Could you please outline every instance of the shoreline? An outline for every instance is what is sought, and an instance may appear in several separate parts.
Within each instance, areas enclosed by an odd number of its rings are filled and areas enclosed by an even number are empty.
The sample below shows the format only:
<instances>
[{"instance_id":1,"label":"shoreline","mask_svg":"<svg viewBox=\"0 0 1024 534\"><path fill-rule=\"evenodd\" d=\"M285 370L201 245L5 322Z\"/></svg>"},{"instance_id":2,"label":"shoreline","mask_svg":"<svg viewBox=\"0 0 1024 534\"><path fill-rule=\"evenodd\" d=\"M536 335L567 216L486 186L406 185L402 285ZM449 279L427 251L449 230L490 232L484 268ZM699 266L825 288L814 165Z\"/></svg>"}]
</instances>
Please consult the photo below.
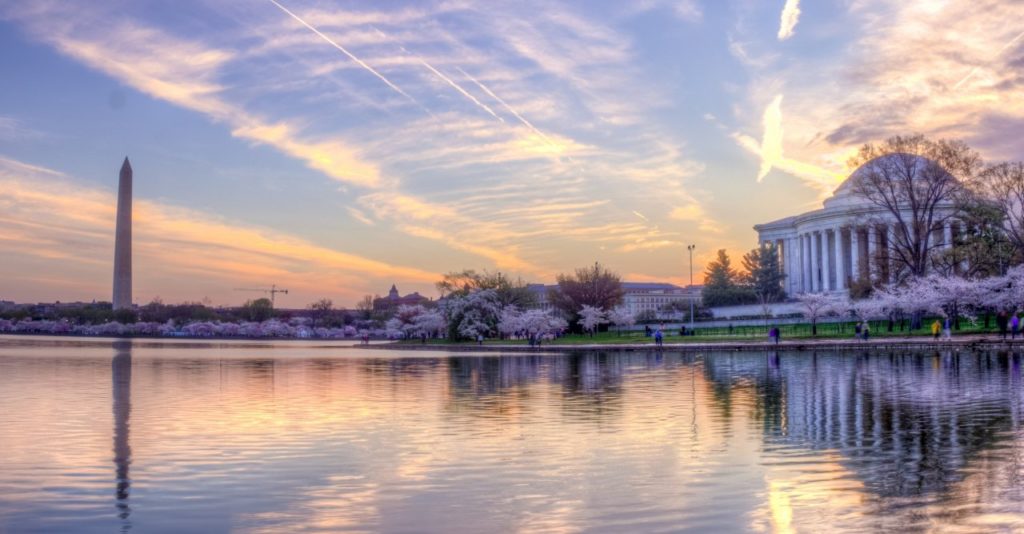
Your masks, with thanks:
<instances>
[{"instance_id":1,"label":"shoreline","mask_svg":"<svg viewBox=\"0 0 1024 534\"><path fill-rule=\"evenodd\" d=\"M425 344L401 342L381 343L370 345L356 345L356 347L377 350L435 351L470 352L517 352L526 353L559 352L652 351L687 352L722 351L728 352L817 351L823 350L846 351L877 350L940 350L951 349L1024 351L1024 338L1004 341L995 336L971 335L949 340L916 337L880 338L866 340L827 338L829 339L783 341L777 343L766 341L724 341L665 343L660 348L651 343L547 344L536 347L519 344L503 344L445 343Z\"/></svg>"},{"instance_id":2,"label":"shoreline","mask_svg":"<svg viewBox=\"0 0 1024 534\"><path fill-rule=\"evenodd\" d=\"M222 344L226 346L249 347L282 343L309 344L318 348L388 350L416 352L428 351L512 353L628 352L655 351L692 353L712 351L731 352L763 352L786 351L796 352L837 351L849 352L873 350L967 350L1024 351L1024 336L1018 340L1002 340L996 335L966 335L947 340L938 340L928 337L880 337L866 341L847 338L831 338L788 340L777 343L766 341L713 341L664 343L660 348L652 343L626 343L548 344L532 347L525 344L487 343L481 345L471 342L422 344L417 342L374 340L367 344L351 339L222 337L113 336L62 334L4 333L0 337L45 340L89 341L100 342L137 341L141 344L167 342L173 344Z\"/></svg>"}]
</instances>

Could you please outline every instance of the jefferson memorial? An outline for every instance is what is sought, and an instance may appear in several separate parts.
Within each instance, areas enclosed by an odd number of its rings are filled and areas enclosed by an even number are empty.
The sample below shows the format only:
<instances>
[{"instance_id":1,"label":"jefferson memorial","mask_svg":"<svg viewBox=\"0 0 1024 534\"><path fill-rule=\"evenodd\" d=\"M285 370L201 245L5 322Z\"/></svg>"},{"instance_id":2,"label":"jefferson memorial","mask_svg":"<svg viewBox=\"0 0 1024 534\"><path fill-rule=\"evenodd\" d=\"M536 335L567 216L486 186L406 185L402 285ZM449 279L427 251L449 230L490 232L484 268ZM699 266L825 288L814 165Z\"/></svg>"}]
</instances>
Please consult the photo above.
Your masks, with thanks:
<instances>
[{"instance_id":1,"label":"jefferson memorial","mask_svg":"<svg viewBox=\"0 0 1024 534\"><path fill-rule=\"evenodd\" d=\"M784 289L790 296L805 293L844 293L855 281L868 279L886 283L894 280L896 269L890 267L889 244L895 241L893 230L895 219L888 210L873 203L856 192L856 185L865 175L869 162L856 170L834 190L832 196L825 200L821 209L754 226L759 235L759 245L775 245L779 251L780 263L785 274ZM943 227L936 229L931 238L937 248L952 245L954 236L964 231L959 222L947 219L955 207L949 202L938 205L937 215L942 212ZM921 157L918 165L933 165L931 161Z\"/></svg>"}]
</instances>

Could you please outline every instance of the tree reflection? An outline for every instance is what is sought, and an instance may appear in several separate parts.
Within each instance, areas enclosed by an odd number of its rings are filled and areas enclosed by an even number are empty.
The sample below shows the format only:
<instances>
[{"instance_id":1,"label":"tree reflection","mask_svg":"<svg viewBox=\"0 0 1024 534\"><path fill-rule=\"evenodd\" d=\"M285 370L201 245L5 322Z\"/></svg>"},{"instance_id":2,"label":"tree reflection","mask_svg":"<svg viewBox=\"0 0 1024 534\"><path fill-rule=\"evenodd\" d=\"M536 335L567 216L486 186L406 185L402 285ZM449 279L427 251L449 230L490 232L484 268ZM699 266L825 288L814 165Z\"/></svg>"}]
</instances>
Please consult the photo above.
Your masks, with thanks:
<instances>
[{"instance_id":1,"label":"tree reflection","mask_svg":"<svg viewBox=\"0 0 1024 534\"><path fill-rule=\"evenodd\" d=\"M448 367L451 404L462 410L493 410L494 403L486 402L488 398L499 396L506 397L512 392L525 396L529 396L529 385L544 384L560 386L563 411L570 417L599 418L622 411L622 389L625 378L628 374L645 372L668 365L677 366L682 365L682 355L667 357L662 353L652 351L633 353L599 353L587 352L540 356L454 357L449 359Z\"/></svg>"}]
</instances>

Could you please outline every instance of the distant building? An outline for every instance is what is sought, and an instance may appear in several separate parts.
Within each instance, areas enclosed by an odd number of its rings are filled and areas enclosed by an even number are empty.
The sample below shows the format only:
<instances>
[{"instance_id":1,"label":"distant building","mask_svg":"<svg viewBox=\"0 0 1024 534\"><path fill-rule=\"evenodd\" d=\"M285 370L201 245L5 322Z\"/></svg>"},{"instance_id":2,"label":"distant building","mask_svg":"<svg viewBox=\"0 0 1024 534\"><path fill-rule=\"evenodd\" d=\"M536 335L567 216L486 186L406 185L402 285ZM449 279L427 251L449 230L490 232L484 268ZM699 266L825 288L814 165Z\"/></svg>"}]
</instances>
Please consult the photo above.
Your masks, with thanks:
<instances>
[{"instance_id":1,"label":"distant building","mask_svg":"<svg viewBox=\"0 0 1024 534\"><path fill-rule=\"evenodd\" d=\"M675 301L688 305L692 298L699 304L702 286L692 286L682 287L668 283L646 282L623 282L622 287L624 292L623 305L631 315L635 316L641 312L649 310L653 311L661 317L670 318L672 314L660 312ZM557 289L558 285L528 284L527 288L537 297L535 307L542 310L551 310L552 306L547 297L548 291L552 289Z\"/></svg>"},{"instance_id":2,"label":"distant building","mask_svg":"<svg viewBox=\"0 0 1024 534\"><path fill-rule=\"evenodd\" d=\"M645 311L654 311L660 317L672 315L661 311L673 303L688 305L692 298L699 302L702 286L689 286L685 288L669 283L643 282L623 282L624 297L623 306L634 316Z\"/></svg>"},{"instance_id":3,"label":"distant building","mask_svg":"<svg viewBox=\"0 0 1024 534\"><path fill-rule=\"evenodd\" d=\"M373 304L373 308L374 312L385 312L394 311L398 306L405 305L413 306L411 305L425 304L431 300L421 295L417 291L404 296L400 295L395 285L392 286L387 296L374 299Z\"/></svg>"},{"instance_id":4,"label":"distant building","mask_svg":"<svg viewBox=\"0 0 1024 534\"><path fill-rule=\"evenodd\" d=\"M535 301L533 308L547 311L553 308L547 297L549 289L553 288L557 288L557 285L548 285L536 283L531 284L527 284L527 289L535 296Z\"/></svg>"}]
</instances>

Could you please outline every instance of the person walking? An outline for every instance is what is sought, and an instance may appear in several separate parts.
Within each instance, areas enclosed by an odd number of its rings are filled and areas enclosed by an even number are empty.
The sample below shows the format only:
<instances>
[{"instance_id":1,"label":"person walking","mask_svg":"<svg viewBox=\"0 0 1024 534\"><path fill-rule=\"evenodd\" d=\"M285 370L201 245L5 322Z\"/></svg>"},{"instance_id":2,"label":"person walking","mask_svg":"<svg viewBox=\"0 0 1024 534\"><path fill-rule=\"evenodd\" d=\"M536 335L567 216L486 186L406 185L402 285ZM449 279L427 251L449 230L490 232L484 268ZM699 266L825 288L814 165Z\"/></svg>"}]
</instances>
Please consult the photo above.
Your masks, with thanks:
<instances>
[{"instance_id":1,"label":"person walking","mask_svg":"<svg viewBox=\"0 0 1024 534\"><path fill-rule=\"evenodd\" d=\"M663 333L661 328L658 328L655 333L654 335L656 344L659 348L662 347L663 343Z\"/></svg>"},{"instance_id":2,"label":"person walking","mask_svg":"<svg viewBox=\"0 0 1024 534\"><path fill-rule=\"evenodd\" d=\"M778 345L780 341L780 336L781 332L779 328L777 327L773 327L772 330L772 336L774 339L775 344Z\"/></svg>"},{"instance_id":3,"label":"person walking","mask_svg":"<svg viewBox=\"0 0 1024 534\"><path fill-rule=\"evenodd\" d=\"M1020 325L1020 321L1015 311L1011 317L1010 322L1011 340L1015 339L1019 329Z\"/></svg>"},{"instance_id":4,"label":"person walking","mask_svg":"<svg viewBox=\"0 0 1024 534\"><path fill-rule=\"evenodd\" d=\"M1002 310L997 314L996 321L997 325L1001 338L1005 341L1007 337L1009 318L1006 310Z\"/></svg>"},{"instance_id":5,"label":"person walking","mask_svg":"<svg viewBox=\"0 0 1024 534\"><path fill-rule=\"evenodd\" d=\"M952 326L951 319L948 315L945 319L943 327L943 335L946 340L951 340L951 332Z\"/></svg>"},{"instance_id":6,"label":"person walking","mask_svg":"<svg viewBox=\"0 0 1024 534\"><path fill-rule=\"evenodd\" d=\"M931 326L931 331L934 339L938 340L940 335L941 327L940 320L936 319Z\"/></svg>"},{"instance_id":7,"label":"person walking","mask_svg":"<svg viewBox=\"0 0 1024 534\"><path fill-rule=\"evenodd\" d=\"M864 320L863 324L862 333L863 339L864 341L868 341L870 334L870 327L868 322Z\"/></svg>"},{"instance_id":8,"label":"person walking","mask_svg":"<svg viewBox=\"0 0 1024 534\"><path fill-rule=\"evenodd\" d=\"M861 340L861 323L856 323L854 327L855 339Z\"/></svg>"}]
</instances>

